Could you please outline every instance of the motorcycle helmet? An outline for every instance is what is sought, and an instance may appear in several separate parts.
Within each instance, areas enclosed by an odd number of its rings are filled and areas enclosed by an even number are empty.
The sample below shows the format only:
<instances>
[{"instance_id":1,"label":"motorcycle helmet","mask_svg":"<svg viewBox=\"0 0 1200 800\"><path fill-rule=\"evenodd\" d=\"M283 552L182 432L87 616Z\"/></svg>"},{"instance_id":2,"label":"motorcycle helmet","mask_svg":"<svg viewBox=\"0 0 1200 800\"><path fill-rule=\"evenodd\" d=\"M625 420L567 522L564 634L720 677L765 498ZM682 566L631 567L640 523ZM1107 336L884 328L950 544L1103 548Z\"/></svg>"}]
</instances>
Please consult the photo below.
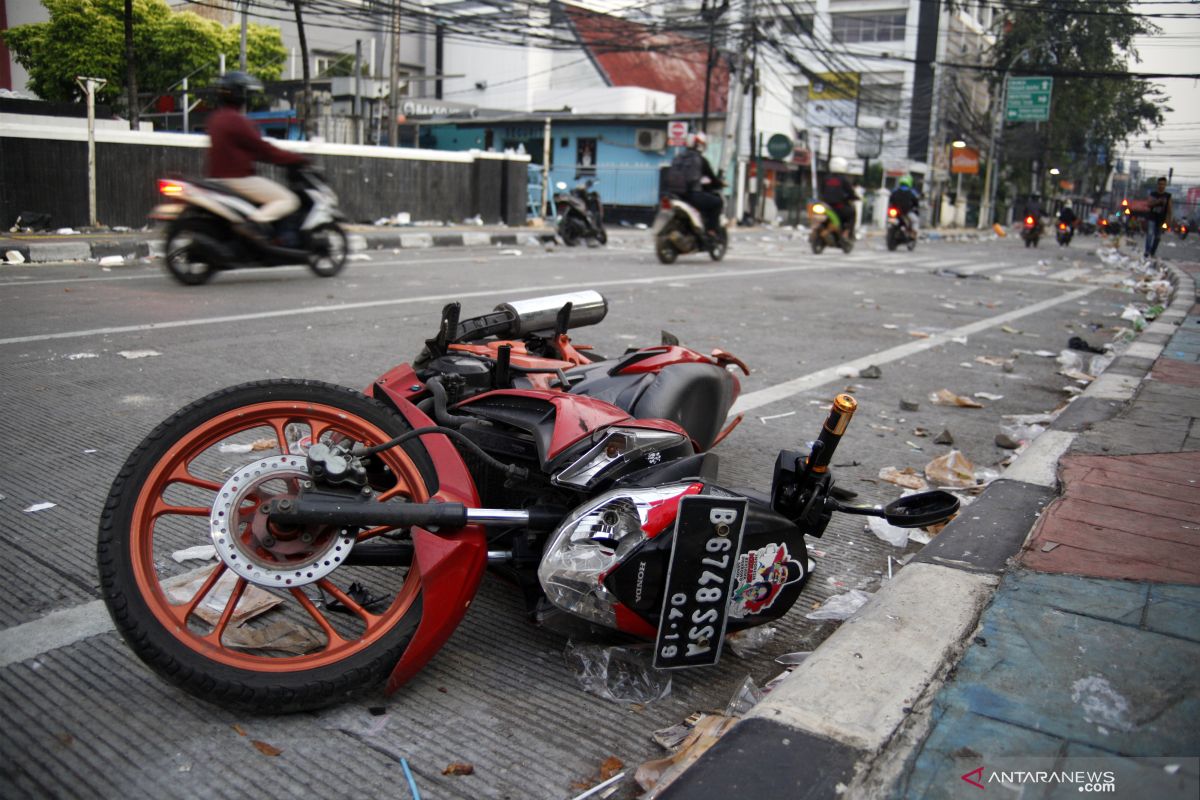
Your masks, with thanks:
<instances>
[{"instance_id":1,"label":"motorcycle helmet","mask_svg":"<svg viewBox=\"0 0 1200 800\"><path fill-rule=\"evenodd\" d=\"M835 173L845 173L848 169L848 162L844 157L838 156L830 158L829 167L830 172Z\"/></svg>"},{"instance_id":2,"label":"motorcycle helmet","mask_svg":"<svg viewBox=\"0 0 1200 800\"><path fill-rule=\"evenodd\" d=\"M231 71L220 77L216 83L218 101L223 105L239 107L245 105L251 93L263 91L263 84L257 78L245 72L239 71Z\"/></svg>"},{"instance_id":3,"label":"motorcycle helmet","mask_svg":"<svg viewBox=\"0 0 1200 800\"><path fill-rule=\"evenodd\" d=\"M898 180L898 185L901 186L907 187L911 189L913 186L913 178L909 175L904 175Z\"/></svg>"},{"instance_id":4,"label":"motorcycle helmet","mask_svg":"<svg viewBox=\"0 0 1200 800\"><path fill-rule=\"evenodd\" d=\"M692 149L702 152L706 149L708 141L707 133L701 132L696 132L689 135L687 139L687 146Z\"/></svg>"}]
</instances>

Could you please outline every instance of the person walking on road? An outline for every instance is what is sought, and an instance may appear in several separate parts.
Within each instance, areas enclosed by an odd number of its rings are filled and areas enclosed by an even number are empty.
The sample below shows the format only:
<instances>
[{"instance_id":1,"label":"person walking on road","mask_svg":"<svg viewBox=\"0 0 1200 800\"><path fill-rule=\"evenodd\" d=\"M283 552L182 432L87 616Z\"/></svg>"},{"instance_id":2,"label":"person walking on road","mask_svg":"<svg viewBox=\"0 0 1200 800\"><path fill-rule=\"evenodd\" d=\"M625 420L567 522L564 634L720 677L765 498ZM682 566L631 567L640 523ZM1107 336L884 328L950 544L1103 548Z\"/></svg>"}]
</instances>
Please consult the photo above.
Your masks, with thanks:
<instances>
[{"instance_id":1,"label":"person walking on road","mask_svg":"<svg viewBox=\"0 0 1200 800\"><path fill-rule=\"evenodd\" d=\"M1167 181L1166 177L1160 177L1156 183L1156 189L1149 194L1149 206L1145 244L1143 256L1148 259L1155 256L1165 225L1169 228L1173 214L1171 193L1167 192Z\"/></svg>"},{"instance_id":2,"label":"person walking on road","mask_svg":"<svg viewBox=\"0 0 1200 800\"><path fill-rule=\"evenodd\" d=\"M239 233L262 242L270 238L272 224L298 209L301 201L293 192L268 178L256 175L254 162L259 161L281 165L300 165L308 163L306 156L278 148L263 139L258 130L243 114L250 93L263 90L261 82L245 72L233 71L221 77L217 84L219 107L208 119L210 142L207 165L207 176L260 206L249 216L250 223L239 226Z\"/></svg>"}]
</instances>

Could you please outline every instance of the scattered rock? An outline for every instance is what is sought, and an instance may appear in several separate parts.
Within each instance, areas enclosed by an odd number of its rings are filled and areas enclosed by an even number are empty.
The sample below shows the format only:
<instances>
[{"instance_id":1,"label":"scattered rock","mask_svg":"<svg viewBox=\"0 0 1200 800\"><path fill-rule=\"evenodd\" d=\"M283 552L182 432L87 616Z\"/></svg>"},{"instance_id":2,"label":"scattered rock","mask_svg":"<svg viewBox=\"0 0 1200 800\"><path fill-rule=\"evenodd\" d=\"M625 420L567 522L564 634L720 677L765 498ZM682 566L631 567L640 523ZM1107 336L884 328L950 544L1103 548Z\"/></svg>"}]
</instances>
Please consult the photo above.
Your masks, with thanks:
<instances>
[{"instance_id":1,"label":"scattered rock","mask_svg":"<svg viewBox=\"0 0 1200 800\"><path fill-rule=\"evenodd\" d=\"M919 402L902 399L899 402L899 406L900 410L914 412L919 410Z\"/></svg>"},{"instance_id":2,"label":"scattered rock","mask_svg":"<svg viewBox=\"0 0 1200 800\"><path fill-rule=\"evenodd\" d=\"M1011 437L1004 433L999 433L995 438L995 444L1003 449L1014 450L1020 448L1020 443Z\"/></svg>"},{"instance_id":3,"label":"scattered rock","mask_svg":"<svg viewBox=\"0 0 1200 800\"><path fill-rule=\"evenodd\" d=\"M944 429L934 440L934 444L945 445L954 445L954 438L948 429Z\"/></svg>"},{"instance_id":4,"label":"scattered rock","mask_svg":"<svg viewBox=\"0 0 1200 800\"><path fill-rule=\"evenodd\" d=\"M876 379L881 377L882 373L881 369L875 365L870 365L859 372L859 377L863 378Z\"/></svg>"}]
</instances>

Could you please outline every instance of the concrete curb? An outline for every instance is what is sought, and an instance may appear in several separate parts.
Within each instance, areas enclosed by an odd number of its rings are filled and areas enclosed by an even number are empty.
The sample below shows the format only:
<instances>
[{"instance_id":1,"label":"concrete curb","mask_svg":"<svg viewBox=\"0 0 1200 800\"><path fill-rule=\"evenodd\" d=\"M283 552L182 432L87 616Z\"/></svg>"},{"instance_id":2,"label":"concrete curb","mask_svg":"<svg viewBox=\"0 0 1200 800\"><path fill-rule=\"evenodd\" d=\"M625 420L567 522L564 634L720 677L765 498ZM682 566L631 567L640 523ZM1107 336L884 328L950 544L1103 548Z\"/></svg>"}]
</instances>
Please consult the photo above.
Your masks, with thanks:
<instances>
[{"instance_id":1,"label":"concrete curb","mask_svg":"<svg viewBox=\"0 0 1200 800\"><path fill-rule=\"evenodd\" d=\"M362 231L350 229L348 233L351 251L418 249L453 247L539 246L556 241L554 231L545 229L514 229L510 232L468 231L449 232L400 230ZM0 238L0 264L4 263L4 254L11 250L19 252L26 263L32 264L53 262L97 260L110 256L121 256L128 260L162 256L162 238L142 235L105 237L101 239L88 239L85 234L77 238L46 241Z\"/></svg>"},{"instance_id":2,"label":"concrete curb","mask_svg":"<svg viewBox=\"0 0 1200 800\"><path fill-rule=\"evenodd\" d=\"M738 762L770 763L771 790L767 796L781 796L777 787L796 787L789 797L829 797L849 790L847 796L871 796L861 782L870 779L871 765L893 741L906 752L888 754L882 769L894 771L920 739L903 734L912 711L924 707L964 652L1009 563L1026 542L1044 508L1058 496L1057 464L1083 430L1118 413L1129 404L1150 372L1167 339L1195 302L1195 285L1190 276L1169 266L1175 290L1173 300L1153 331L1147 325L1144 346L1123 355L1086 390L1056 420L1015 462L861 609L847 620L799 667L660 796L722 800L760 783ZM781 752L787 755L762 762L760 754Z\"/></svg>"}]
</instances>

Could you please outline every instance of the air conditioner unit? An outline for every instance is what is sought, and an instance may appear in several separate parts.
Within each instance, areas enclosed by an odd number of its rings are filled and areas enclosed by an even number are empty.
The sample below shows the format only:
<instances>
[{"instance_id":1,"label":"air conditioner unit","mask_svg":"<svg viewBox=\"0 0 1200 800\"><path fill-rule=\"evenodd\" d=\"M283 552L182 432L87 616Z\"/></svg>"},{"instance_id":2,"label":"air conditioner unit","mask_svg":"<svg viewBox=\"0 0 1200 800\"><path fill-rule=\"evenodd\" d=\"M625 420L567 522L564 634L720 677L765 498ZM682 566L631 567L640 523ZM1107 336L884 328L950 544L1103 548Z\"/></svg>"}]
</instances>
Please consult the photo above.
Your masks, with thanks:
<instances>
[{"instance_id":1,"label":"air conditioner unit","mask_svg":"<svg viewBox=\"0 0 1200 800\"><path fill-rule=\"evenodd\" d=\"M654 129L637 129L635 136L637 149L645 151L663 151L666 146L666 131Z\"/></svg>"},{"instance_id":2,"label":"air conditioner unit","mask_svg":"<svg viewBox=\"0 0 1200 800\"><path fill-rule=\"evenodd\" d=\"M884 124L884 129L890 131L894 131L898 130L900 125L898 121L894 120L887 120Z\"/></svg>"}]
</instances>

